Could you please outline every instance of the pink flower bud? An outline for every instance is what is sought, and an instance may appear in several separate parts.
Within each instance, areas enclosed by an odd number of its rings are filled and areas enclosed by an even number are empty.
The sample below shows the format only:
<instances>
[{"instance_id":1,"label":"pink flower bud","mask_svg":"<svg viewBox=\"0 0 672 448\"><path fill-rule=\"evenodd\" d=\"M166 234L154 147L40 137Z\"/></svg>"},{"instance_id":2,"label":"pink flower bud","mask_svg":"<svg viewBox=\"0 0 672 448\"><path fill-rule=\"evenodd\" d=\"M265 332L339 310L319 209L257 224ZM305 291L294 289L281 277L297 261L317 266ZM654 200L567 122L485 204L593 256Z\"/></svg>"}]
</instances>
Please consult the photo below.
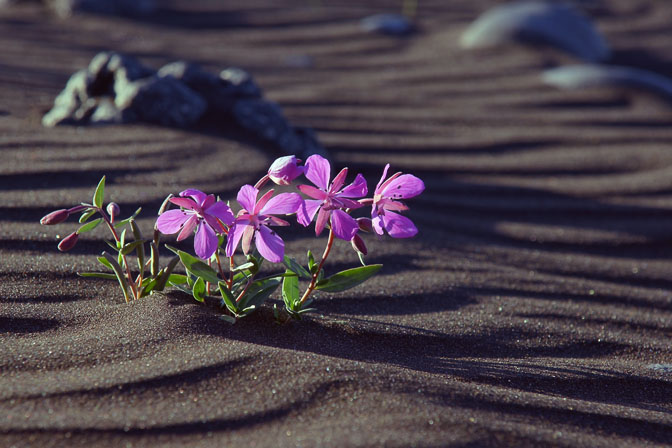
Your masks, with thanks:
<instances>
[{"instance_id":1,"label":"pink flower bud","mask_svg":"<svg viewBox=\"0 0 672 448\"><path fill-rule=\"evenodd\" d=\"M360 230L371 233L373 231L372 220L369 218L363 217L359 217L361 218L357 218L357 223L359 227Z\"/></svg>"},{"instance_id":2,"label":"pink flower bud","mask_svg":"<svg viewBox=\"0 0 672 448\"><path fill-rule=\"evenodd\" d=\"M42 218L39 222L43 225L53 225L58 224L64 221L69 217L70 213L67 209L61 209L52 212Z\"/></svg>"},{"instance_id":3,"label":"pink flower bud","mask_svg":"<svg viewBox=\"0 0 672 448\"><path fill-rule=\"evenodd\" d=\"M58 249L63 252L68 251L73 248L76 244L78 240L78 236L77 232L74 232L62 239L58 245Z\"/></svg>"},{"instance_id":4,"label":"pink flower bud","mask_svg":"<svg viewBox=\"0 0 672 448\"><path fill-rule=\"evenodd\" d=\"M364 255L368 255L368 251L363 239L357 234L355 234L351 241L352 247L357 251Z\"/></svg>"},{"instance_id":5,"label":"pink flower bud","mask_svg":"<svg viewBox=\"0 0 672 448\"><path fill-rule=\"evenodd\" d=\"M290 183L304 172L304 167L300 167L296 164L300 161L293 155L289 156L286 156L276 159L268 170L268 175L272 181L278 185L290 185Z\"/></svg>"},{"instance_id":6,"label":"pink flower bud","mask_svg":"<svg viewBox=\"0 0 672 448\"><path fill-rule=\"evenodd\" d=\"M112 202L110 202L107 207L106 209L108 214L109 214L111 222L114 222L115 218L119 215L120 211L120 207L116 203Z\"/></svg>"}]
</instances>

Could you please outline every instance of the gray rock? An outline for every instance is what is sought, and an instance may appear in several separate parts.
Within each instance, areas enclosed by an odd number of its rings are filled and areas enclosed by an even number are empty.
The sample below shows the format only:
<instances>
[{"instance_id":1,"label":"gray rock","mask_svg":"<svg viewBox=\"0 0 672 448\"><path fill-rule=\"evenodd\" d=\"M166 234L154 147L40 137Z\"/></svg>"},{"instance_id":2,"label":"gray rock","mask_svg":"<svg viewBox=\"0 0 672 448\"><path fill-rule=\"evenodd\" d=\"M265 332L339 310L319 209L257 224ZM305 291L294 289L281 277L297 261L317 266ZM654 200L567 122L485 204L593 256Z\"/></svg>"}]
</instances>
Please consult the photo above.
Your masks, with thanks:
<instances>
[{"instance_id":1,"label":"gray rock","mask_svg":"<svg viewBox=\"0 0 672 448\"><path fill-rule=\"evenodd\" d=\"M228 90L236 92L236 97L250 99L262 97L262 92L249 73L242 69L234 67L230 67L221 71L219 76L221 80L223 80Z\"/></svg>"},{"instance_id":2,"label":"gray rock","mask_svg":"<svg viewBox=\"0 0 672 448\"><path fill-rule=\"evenodd\" d=\"M563 89L578 89L608 86L626 86L640 88L664 95L668 100L672 98L672 79L646 70L620 66L593 65L587 64L585 65L564 66L544 71L542 78L544 83Z\"/></svg>"},{"instance_id":3,"label":"gray rock","mask_svg":"<svg viewBox=\"0 0 672 448\"><path fill-rule=\"evenodd\" d=\"M396 36L405 36L411 34L415 29L413 23L405 16L398 14L384 13L370 16L361 20L360 25L362 29L368 32L372 32Z\"/></svg>"},{"instance_id":4,"label":"gray rock","mask_svg":"<svg viewBox=\"0 0 672 448\"><path fill-rule=\"evenodd\" d=\"M87 70L81 70L74 73L69 79L63 91L58 95L54 101L54 107L43 117L42 122L44 126L49 127L64 124L76 124L80 122L76 117L77 110L87 101L88 97L87 91L90 81Z\"/></svg>"},{"instance_id":5,"label":"gray rock","mask_svg":"<svg viewBox=\"0 0 672 448\"><path fill-rule=\"evenodd\" d=\"M154 76L134 81L115 82L115 96L114 103L116 107L122 114L124 121L142 121L166 126L187 127L198 121L203 115L207 108L207 102L199 95L184 84L171 76Z\"/></svg>"},{"instance_id":6,"label":"gray rock","mask_svg":"<svg viewBox=\"0 0 672 448\"><path fill-rule=\"evenodd\" d=\"M534 1L517 1L496 6L482 14L461 36L460 44L464 48L478 48L495 46L513 41L518 41L549 44L555 46L588 62L598 62L608 59L610 52L605 40L589 19L569 4Z\"/></svg>"},{"instance_id":7,"label":"gray rock","mask_svg":"<svg viewBox=\"0 0 672 448\"><path fill-rule=\"evenodd\" d=\"M120 124L125 121L123 112L118 109L111 98L102 98L97 100L95 108L89 119L89 123L93 125Z\"/></svg>"}]
</instances>

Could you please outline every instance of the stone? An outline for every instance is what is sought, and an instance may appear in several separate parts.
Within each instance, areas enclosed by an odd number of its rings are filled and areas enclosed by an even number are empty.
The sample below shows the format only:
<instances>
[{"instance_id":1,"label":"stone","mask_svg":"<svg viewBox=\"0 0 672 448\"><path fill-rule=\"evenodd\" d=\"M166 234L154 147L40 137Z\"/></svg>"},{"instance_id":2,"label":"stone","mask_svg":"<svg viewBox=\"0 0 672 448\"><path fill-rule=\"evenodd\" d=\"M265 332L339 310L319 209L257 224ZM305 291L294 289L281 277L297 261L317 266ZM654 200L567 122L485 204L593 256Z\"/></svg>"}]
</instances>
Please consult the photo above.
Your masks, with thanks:
<instances>
[{"instance_id":1,"label":"stone","mask_svg":"<svg viewBox=\"0 0 672 448\"><path fill-rule=\"evenodd\" d=\"M198 94L172 76L154 76L133 81L115 82L115 97L114 102L116 107L122 114L124 121L141 121L166 126L187 127L197 122L203 115L207 108L207 102Z\"/></svg>"},{"instance_id":2,"label":"stone","mask_svg":"<svg viewBox=\"0 0 672 448\"><path fill-rule=\"evenodd\" d=\"M90 81L87 70L79 70L70 77L64 89L55 99L53 108L43 117L42 122L44 126L49 127L64 124L76 124L79 122L75 115L76 111L87 101L88 97L87 91Z\"/></svg>"},{"instance_id":3,"label":"stone","mask_svg":"<svg viewBox=\"0 0 672 448\"><path fill-rule=\"evenodd\" d=\"M606 41L588 18L570 4L533 1L527 0L501 4L487 11L477 18L461 36L460 45L467 49L491 47L515 41L539 43L552 45L588 62L600 62L609 58L610 52Z\"/></svg>"},{"instance_id":4,"label":"stone","mask_svg":"<svg viewBox=\"0 0 672 448\"><path fill-rule=\"evenodd\" d=\"M63 17L68 17L77 12L84 12L97 14L131 16L147 16L157 11L157 5L155 0L43 0L47 7L58 16Z\"/></svg>"},{"instance_id":5,"label":"stone","mask_svg":"<svg viewBox=\"0 0 672 448\"><path fill-rule=\"evenodd\" d=\"M382 13L366 17L360 21L360 25L362 29L368 32L397 36L405 36L414 32L415 28L412 22L404 15L388 13Z\"/></svg>"}]
</instances>

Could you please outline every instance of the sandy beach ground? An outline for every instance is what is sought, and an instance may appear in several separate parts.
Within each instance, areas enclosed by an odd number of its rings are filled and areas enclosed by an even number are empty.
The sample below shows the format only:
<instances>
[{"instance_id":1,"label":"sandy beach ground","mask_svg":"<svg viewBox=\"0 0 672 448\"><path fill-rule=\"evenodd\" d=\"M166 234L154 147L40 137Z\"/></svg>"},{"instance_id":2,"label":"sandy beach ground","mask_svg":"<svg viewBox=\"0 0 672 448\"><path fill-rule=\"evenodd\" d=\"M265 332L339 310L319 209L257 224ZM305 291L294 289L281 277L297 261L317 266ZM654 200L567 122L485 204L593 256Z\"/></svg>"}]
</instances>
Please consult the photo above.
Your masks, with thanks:
<instances>
[{"instance_id":1,"label":"sandy beach ground","mask_svg":"<svg viewBox=\"0 0 672 448\"><path fill-rule=\"evenodd\" d=\"M417 34L402 38L366 33L358 21L371 13L400 11L396 2L196 1L166 2L156 15L139 20L82 14L61 20L50 15L36 2L0 9L0 445L9 447L300 446L478 447L483 446L669 446L672 442L672 367L672 316L672 107L652 93L614 88L562 92L541 83L542 70L577 61L556 49L515 45L471 52L458 48L459 36L476 16L496 1L419 1ZM427 191L407 203L420 235L410 240L368 238L369 262L385 264L381 275L343 294L320 294L310 319L281 326L274 323L270 306L232 326L220 320L216 311L178 293L155 295L126 306L115 283L78 278L76 272L94 269L104 231L85 234L73 252L60 254L56 240L76 228L74 223L47 228L37 222L47 212L87 199L102 175L108 175L108 193L126 215L143 205L141 227L148 233L164 196L192 186L233 200L240 185L257 181L278 153L225 123L208 129L179 130L147 125L43 128L40 121L71 74L106 49L128 53L154 68L179 59L197 62L213 72L234 65L250 71L269 99L279 103L293 125L313 127L337 166L365 174L372 189L386 164L424 179ZM613 61L672 75L672 6L663 1L617 0L590 12L614 51ZM302 231L284 234L291 255L319 252L325 241ZM358 263L349 244L337 244L329 264L332 272Z\"/></svg>"}]
</instances>

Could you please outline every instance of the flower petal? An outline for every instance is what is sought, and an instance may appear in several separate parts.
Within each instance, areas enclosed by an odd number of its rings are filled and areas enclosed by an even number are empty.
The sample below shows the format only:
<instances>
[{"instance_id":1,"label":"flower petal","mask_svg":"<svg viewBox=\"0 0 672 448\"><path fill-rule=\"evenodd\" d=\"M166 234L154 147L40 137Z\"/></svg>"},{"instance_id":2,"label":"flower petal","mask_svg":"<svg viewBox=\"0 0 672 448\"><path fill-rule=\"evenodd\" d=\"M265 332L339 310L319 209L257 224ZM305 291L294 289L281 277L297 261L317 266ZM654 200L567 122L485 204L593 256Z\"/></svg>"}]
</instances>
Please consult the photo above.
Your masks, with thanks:
<instances>
[{"instance_id":1,"label":"flower petal","mask_svg":"<svg viewBox=\"0 0 672 448\"><path fill-rule=\"evenodd\" d=\"M205 215L206 219L208 215L212 216L220 220L225 224L229 226L234 222L234 216L230 208L222 201L218 201L213 204L204 210Z\"/></svg>"},{"instance_id":2,"label":"flower petal","mask_svg":"<svg viewBox=\"0 0 672 448\"><path fill-rule=\"evenodd\" d=\"M320 208L316 221L315 228L315 232L317 237L322 232L328 221L331 214L331 210L328 211L323 208Z\"/></svg>"},{"instance_id":3,"label":"flower petal","mask_svg":"<svg viewBox=\"0 0 672 448\"><path fill-rule=\"evenodd\" d=\"M192 214L189 218L185 223L180 233L178 234L177 241L181 241L189 237L192 233L198 223L199 223L200 219L196 214Z\"/></svg>"},{"instance_id":4,"label":"flower petal","mask_svg":"<svg viewBox=\"0 0 672 448\"><path fill-rule=\"evenodd\" d=\"M368 189L367 184L365 179L362 174L357 174L355 180L335 196L341 197L354 198L359 198L364 196L368 193Z\"/></svg>"},{"instance_id":5,"label":"flower petal","mask_svg":"<svg viewBox=\"0 0 672 448\"><path fill-rule=\"evenodd\" d=\"M273 188L265 193L264 193L261 198L257 201L253 211L252 214L259 214L260 210L265 206L272 197L274 193L274 192Z\"/></svg>"},{"instance_id":6,"label":"flower petal","mask_svg":"<svg viewBox=\"0 0 672 448\"><path fill-rule=\"evenodd\" d=\"M216 200L214 195L210 194L211 195L207 195L200 205L203 210L207 209L208 208L214 204Z\"/></svg>"},{"instance_id":7,"label":"flower petal","mask_svg":"<svg viewBox=\"0 0 672 448\"><path fill-rule=\"evenodd\" d=\"M172 209L165 212L159 216L156 222L156 227L162 234L174 234L181 230L184 224L189 218L192 215L183 210Z\"/></svg>"},{"instance_id":8,"label":"flower petal","mask_svg":"<svg viewBox=\"0 0 672 448\"><path fill-rule=\"evenodd\" d=\"M269 200L267 204L263 207L259 213L260 215L283 214L289 214L296 213L302 205L303 201L302 197L297 193L282 193Z\"/></svg>"},{"instance_id":9,"label":"flower petal","mask_svg":"<svg viewBox=\"0 0 672 448\"><path fill-rule=\"evenodd\" d=\"M337 174L333 180L329 189L329 192L334 193L338 192L344 184L348 171L348 167L344 168Z\"/></svg>"},{"instance_id":10,"label":"flower petal","mask_svg":"<svg viewBox=\"0 0 672 448\"><path fill-rule=\"evenodd\" d=\"M237 198L238 203L246 210L251 214L254 210L256 200L259 190L248 184L241 187L238 193Z\"/></svg>"},{"instance_id":11,"label":"flower petal","mask_svg":"<svg viewBox=\"0 0 672 448\"><path fill-rule=\"evenodd\" d=\"M383 171L383 173L376 187L375 192L376 195L380 193L379 189L380 189L381 186L387 175L387 173L390 167L390 166L389 162L385 167Z\"/></svg>"},{"instance_id":12,"label":"flower petal","mask_svg":"<svg viewBox=\"0 0 672 448\"><path fill-rule=\"evenodd\" d=\"M409 238L414 236L419 232L411 220L397 213L386 211L384 218L384 228L392 238Z\"/></svg>"},{"instance_id":13,"label":"flower petal","mask_svg":"<svg viewBox=\"0 0 672 448\"><path fill-rule=\"evenodd\" d=\"M343 240L350 241L354 237L358 230L359 226L356 220L342 210L333 210L331 216L331 227L336 237Z\"/></svg>"},{"instance_id":14,"label":"flower petal","mask_svg":"<svg viewBox=\"0 0 672 448\"><path fill-rule=\"evenodd\" d=\"M207 261L215 252L218 246L219 240L212 228L206 222L201 222L197 230L194 240L194 249L197 256Z\"/></svg>"},{"instance_id":15,"label":"flower petal","mask_svg":"<svg viewBox=\"0 0 672 448\"><path fill-rule=\"evenodd\" d=\"M250 251L252 241L255 231L254 226L250 225L245 228L243 233L241 246L244 254L248 254Z\"/></svg>"},{"instance_id":16,"label":"flower petal","mask_svg":"<svg viewBox=\"0 0 672 448\"><path fill-rule=\"evenodd\" d=\"M305 177L322 190L327 191L330 177L330 164L324 157L314 154L308 158L305 164Z\"/></svg>"},{"instance_id":17,"label":"flower petal","mask_svg":"<svg viewBox=\"0 0 672 448\"><path fill-rule=\"evenodd\" d=\"M274 263L278 263L282 261L284 256L284 242L278 235L267 227L262 225L256 233L255 242L256 248L263 257L269 261Z\"/></svg>"},{"instance_id":18,"label":"flower petal","mask_svg":"<svg viewBox=\"0 0 672 448\"><path fill-rule=\"evenodd\" d=\"M186 197L188 196L192 198L196 201L197 204L201 205L205 199L206 198L206 194L198 190L194 189L187 189L178 194L182 197Z\"/></svg>"},{"instance_id":19,"label":"flower petal","mask_svg":"<svg viewBox=\"0 0 672 448\"><path fill-rule=\"evenodd\" d=\"M327 193L319 189L309 185L298 185L297 187L301 192L314 199L319 199L323 200L327 197Z\"/></svg>"},{"instance_id":20,"label":"flower petal","mask_svg":"<svg viewBox=\"0 0 672 448\"><path fill-rule=\"evenodd\" d=\"M271 222L266 225L283 226L288 226L291 224L285 220L276 217L271 215L272 216L268 216L269 221Z\"/></svg>"},{"instance_id":21,"label":"flower petal","mask_svg":"<svg viewBox=\"0 0 672 448\"><path fill-rule=\"evenodd\" d=\"M225 252L228 257L232 257L234 253L246 228L250 226L249 220L246 217L241 219L237 219L233 225L230 229L227 238L227 243Z\"/></svg>"},{"instance_id":22,"label":"flower petal","mask_svg":"<svg viewBox=\"0 0 672 448\"><path fill-rule=\"evenodd\" d=\"M385 186L382 192L383 197L388 197L394 199L410 198L418 195L424 191L425 186L422 180L411 174L404 174L391 181L389 184Z\"/></svg>"},{"instance_id":23,"label":"flower petal","mask_svg":"<svg viewBox=\"0 0 672 448\"><path fill-rule=\"evenodd\" d=\"M173 197L169 199L169 203L170 202L183 208L190 210L195 210L200 209L200 208L196 202L189 198Z\"/></svg>"},{"instance_id":24,"label":"flower petal","mask_svg":"<svg viewBox=\"0 0 672 448\"><path fill-rule=\"evenodd\" d=\"M306 228L311 223L319 207L322 205L323 201L321 200L312 200L308 199L303 201L305 206L306 207L302 207L297 214L297 221Z\"/></svg>"},{"instance_id":25,"label":"flower petal","mask_svg":"<svg viewBox=\"0 0 672 448\"><path fill-rule=\"evenodd\" d=\"M379 235L384 235L384 223L383 216L381 215L373 215L372 218L372 225L375 232Z\"/></svg>"}]
</instances>

